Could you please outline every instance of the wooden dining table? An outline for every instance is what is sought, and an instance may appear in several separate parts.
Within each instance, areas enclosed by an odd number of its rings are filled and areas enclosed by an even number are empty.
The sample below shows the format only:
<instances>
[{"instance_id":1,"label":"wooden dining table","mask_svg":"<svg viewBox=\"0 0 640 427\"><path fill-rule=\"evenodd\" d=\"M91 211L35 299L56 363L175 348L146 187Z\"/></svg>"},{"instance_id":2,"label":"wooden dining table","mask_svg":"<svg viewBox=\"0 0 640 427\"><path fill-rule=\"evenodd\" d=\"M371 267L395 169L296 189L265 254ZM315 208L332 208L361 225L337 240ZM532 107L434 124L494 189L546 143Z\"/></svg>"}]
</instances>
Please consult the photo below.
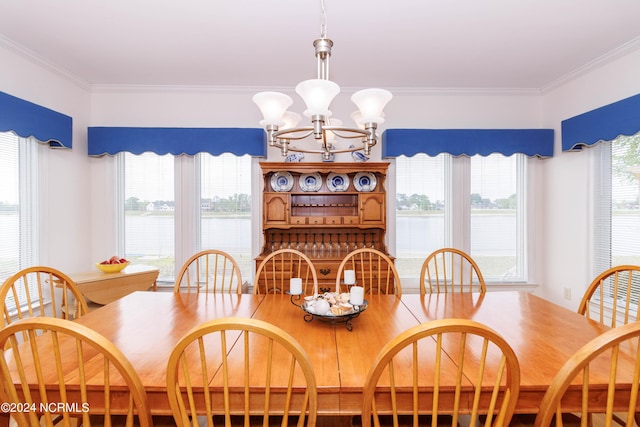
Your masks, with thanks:
<instances>
[{"instance_id":1,"label":"wooden dining table","mask_svg":"<svg viewBox=\"0 0 640 427\"><path fill-rule=\"evenodd\" d=\"M278 326L298 340L309 356L317 378L320 415L354 415L360 413L363 387L368 372L379 350L400 332L420 323L443 318L465 318L482 322L502 335L513 346L521 365L521 390L516 412L535 413L548 386L563 363L586 342L605 331L606 327L530 293L505 291L480 294L437 294L431 295L405 294L400 297L389 295L367 295L367 309L351 321L351 331L344 323L323 321L318 318L306 321L299 301L289 295L215 294L177 294L166 292L135 292L95 310L75 320L99 332L119 347L135 368L147 392L152 413L160 415L171 414L166 392L166 366L175 343L190 330L203 322L218 317L235 316L260 319ZM453 373L447 381L454 381L456 365L450 360L443 365ZM603 374L601 383L593 387L606 386L606 378ZM593 404L597 406L599 398L596 394ZM622 392L616 398L625 399Z\"/></svg>"}]
</instances>

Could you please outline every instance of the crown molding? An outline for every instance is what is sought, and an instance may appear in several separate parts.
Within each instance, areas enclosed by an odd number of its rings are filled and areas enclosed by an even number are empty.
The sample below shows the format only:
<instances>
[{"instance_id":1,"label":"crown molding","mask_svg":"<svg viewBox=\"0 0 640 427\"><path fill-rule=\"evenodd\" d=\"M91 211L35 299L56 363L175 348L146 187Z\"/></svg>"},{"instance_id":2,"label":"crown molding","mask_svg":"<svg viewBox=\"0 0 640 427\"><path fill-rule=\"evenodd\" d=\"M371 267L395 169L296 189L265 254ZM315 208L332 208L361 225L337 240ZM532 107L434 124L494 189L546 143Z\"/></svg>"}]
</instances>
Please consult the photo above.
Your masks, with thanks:
<instances>
[{"instance_id":1,"label":"crown molding","mask_svg":"<svg viewBox=\"0 0 640 427\"><path fill-rule=\"evenodd\" d=\"M640 49L640 37L638 37L618 47L574 70L542 87L540 93L545 94L562 86L586 74Z\"/></svg>"},{"instance_id":2,"label":"crown molding","mask_svg":"<svg viewBox=\"0 0 640 427\"><path fill-rule=\"evenodd\" d=\"M254 93L265 88L237 86L192 85L156 85L134 84L92 84L90 88L92 93L232 93ZM275 89L286 93L287 89L283 88L281 89Z\"/></svg>"},{"instance_id":3,"label":"crown molding","mask_svg":"<svg viewBox=\"0 0 640 427\"><path fill-rule=\"evenodd\" d=\"M541 95L540 89L534 88L523 88L481 87L416 87L412 88L404 87L386 88L395 95L412 96L440 96L444 95L449 96L537 96Z\"/></svg>"},{"instance_id":4,"label":"crown molding","mask_svg":"<svg viewBox=\"0 0 640 427\"><path fill-rule=\"evenodd\" d=\"M288 87L230 86L186 85L132 85L92 84L91 93L214 93L247 94L252 95L258 92L267 90L288 93L294 93L294 88ZM488 88L448 87L444 88L410 87L392 87L387 89L395 95L410 96L436 96L447 95L470 96L538 96L542 94L538 88ZM356 87L341 88L341 93L353 93L364 88Z\"/></svg>"},{"instance_id":5,"label":"crown molding","mask_svg":"<svg viewBox=\"0 0 640 427\"><path fill-rule=\"evenodd\" d=\"M82 89L88 91L91 89L90 83L65 69L58 66L32 51L24 47L1 35L0 36L0 46L4 47L20 56L26 60L55 74L61 77Z\"/></svg>"}]
</instances>

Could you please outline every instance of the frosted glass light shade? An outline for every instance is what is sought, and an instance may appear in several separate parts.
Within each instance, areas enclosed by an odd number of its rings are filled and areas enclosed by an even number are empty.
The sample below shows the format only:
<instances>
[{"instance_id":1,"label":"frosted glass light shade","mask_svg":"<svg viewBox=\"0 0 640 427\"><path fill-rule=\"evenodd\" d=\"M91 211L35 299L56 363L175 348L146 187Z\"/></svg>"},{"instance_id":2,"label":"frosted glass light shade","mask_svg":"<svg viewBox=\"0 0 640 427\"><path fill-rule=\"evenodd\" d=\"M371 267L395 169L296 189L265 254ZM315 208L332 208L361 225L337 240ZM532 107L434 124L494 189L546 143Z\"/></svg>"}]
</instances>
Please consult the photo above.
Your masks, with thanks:
<instances>
[{"instance_id":1,"label":"frosted glass light shade","mask_svg":"<svg viewBox=\"0 0 640 427\"><path fill-rule=\"evenodd\" d=\"M392 98L392 93L386 90L373 88L359 91L352 95L351 99L357 106L362 115L359 119L361 123L373 122L378 123L384 123L384 118L383 109Z\"/></svg>"},{"instance_id":2,"label":"frosted glass light shade","mask_svg":"<svg viewBox=\"0 0 640 427\"><path fill-rule=\"evenodd\" d=\"M283 117L284 125L281 127L284 129L291 129L296 127L300 121L302 117L298 114L294 112L290 111L286 111L283 115L282 119Z\"/></svg>"},{"instance_id":3,"label":"frosted glass light shade","mask_svg":"<svg viewBox=\"0 0 640 427\"><path fill-rule=\"evenodd\" d=\"M327 130L326 133L326 142L329 144L333 144L336 140L336 135L333 131ZM337 127L341 127L343 124L342 120L333 118L329 120L328 125ZM317 142L321 142L323 141L319 141Z\"/></svg>"},{"instance_id":4,"label":"frosted glass light shade","mask_svg":"<svg viewBox=\"0 0 640 427\"><path fill-rule=\"evenodd\" d=\"M283 116L288 107L292 105L293 101L291 97L282 93L276 92L262 92L255 94L252 98L262 112L264 119L259 123L263 126L272 125L282 126L284 123Z\"/></svg>"},{"instance_id":5,"label":"frosted glass light shade","mask_svg":"<svg viewBox=\"0 0 640 427\"><path fill-rule=\"evenodd\" d=\"M364 129L364 125L361 119L362 119L362 114L360 110L356 110L358 111L352 112L350 116L356 124L358 128L363 129Z\"/></svg>"},{"instance_id":6,"label":"frosted glass light shade","mask_svg":"<svg viewBox=\"0 0 640 427\"><path fill-rule=\"evenodd\" d=\"M340 91L339 85L331 81L322 79L311 79L299 83L296 87L296 91L303 99L307 107L304 113L305 116L310 117L317 115L322 115L328 117L332 114L329 107L334 98Z\"/></svg>"},{"instance_id":7,"label":"frosted glass light shade","mask_svg":"<svg viewBox=\"0 0 640 427\"><path fill-rule=\"evenodd\" d=\"M365 124L366 122L362 120L362 112L359 110L353 112L350 116L352 119L356 124L359 129L365 129ZM381 113L382 121L374 122L377 123L382 123L384 122L385 114L384 112Z\"/></svg>"}]
</instances>

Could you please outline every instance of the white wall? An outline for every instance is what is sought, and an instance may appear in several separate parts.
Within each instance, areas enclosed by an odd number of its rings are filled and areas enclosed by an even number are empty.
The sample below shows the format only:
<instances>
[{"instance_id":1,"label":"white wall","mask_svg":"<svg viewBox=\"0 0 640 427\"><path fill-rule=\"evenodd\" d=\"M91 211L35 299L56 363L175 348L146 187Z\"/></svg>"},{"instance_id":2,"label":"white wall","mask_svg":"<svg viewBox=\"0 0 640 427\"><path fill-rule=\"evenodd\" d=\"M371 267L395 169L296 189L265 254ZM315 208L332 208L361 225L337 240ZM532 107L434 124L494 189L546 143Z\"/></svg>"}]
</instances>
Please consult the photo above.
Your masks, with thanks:
<instances>
[{"instance_id":1,"label":"white wall","mask_svg":"<svg viewBox=\"0 0 640 427\"><path fill-rule=\"evenodd\" d=\"M543 127L553 127L556 131L555 153L553 158L543 163L540 183L544 189L538 208L541 221L539 236L540 245L538 257L543 267L540 283L544 286L537 292L542 296L576 311L585 289L597 273L591 263L592 225L590 219L590 186L591 179L589 166L591 150L585 149L580 152L561 153L561 121L585 112L640 93L640 51L636 51L590 71L550 91L543 96L544 116ZM563 299L564 288L570 288L571 300Z\"/></svg>"},{"instance_id":2,"label":"white wall","mask_svg":"<svg viewBox=\"0 0 640 427\"><path fill-rule=\"evenodd\" d=\"M91 215L89 200L89 166L87 158L86 131L90 115L90 91L79 82L70 79L58 71L14 51L12 47L0 43L0 90L15 96L73 117L73 150L56 150L46 149L40 166L42 174L40 191L43 208L41 214L41 259L43 264L50 265L70 273L87 268L91 263L90 255L87 250L91 237L90 221Z\"/></svg>"}]
</instances>

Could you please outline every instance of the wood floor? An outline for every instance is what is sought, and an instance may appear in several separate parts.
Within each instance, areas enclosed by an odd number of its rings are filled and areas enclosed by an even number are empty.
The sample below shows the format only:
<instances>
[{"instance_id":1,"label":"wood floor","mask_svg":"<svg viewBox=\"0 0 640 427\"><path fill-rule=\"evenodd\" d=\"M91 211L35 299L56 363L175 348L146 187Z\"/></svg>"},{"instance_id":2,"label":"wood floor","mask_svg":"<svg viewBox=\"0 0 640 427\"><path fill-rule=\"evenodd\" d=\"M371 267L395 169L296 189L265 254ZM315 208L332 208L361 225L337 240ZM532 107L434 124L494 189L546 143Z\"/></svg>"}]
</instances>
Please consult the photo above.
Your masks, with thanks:
<instances>
[{"instance_id":1,"label":"wood floor","mask_svg":"<svg viewBox=\"0 0 640 427\"><path fill-rule=\"evenodd\" d=\"M356 427L361 426L358 417L345 416L341 417L325 416L319 416L317 422L317 427ZM515 417L513 421L510 425L512 427L529 427L533 426L535 416L521 416L519 417ZM175 424L172 417L154 417L154 427L173 427ZM602 427L605 425L600 415L595 415L593 419L593 427ZM13 419L12 419L9 427L16 427L17 425ZM566 427L573 427L573 425L569 425L565 424ZM405 423L400 425L404 427Z\"/></svg>"},{"instance_id":2,"label":"wood floor","mask_svg":"<svg viewBox=\"0 0 640 427\"><path fill-rule=\"evenodd\" d=\"M323 417L318 417L316 427L352 427L352 417L348 416L341 417L327 416ZM168 417L154 417L154 427L165 427L176 426L172 418ZM225 424L215 424L217 425L223 425ZM359 426L359 423L355 424Z\"/></svg>"}]
</instances>

